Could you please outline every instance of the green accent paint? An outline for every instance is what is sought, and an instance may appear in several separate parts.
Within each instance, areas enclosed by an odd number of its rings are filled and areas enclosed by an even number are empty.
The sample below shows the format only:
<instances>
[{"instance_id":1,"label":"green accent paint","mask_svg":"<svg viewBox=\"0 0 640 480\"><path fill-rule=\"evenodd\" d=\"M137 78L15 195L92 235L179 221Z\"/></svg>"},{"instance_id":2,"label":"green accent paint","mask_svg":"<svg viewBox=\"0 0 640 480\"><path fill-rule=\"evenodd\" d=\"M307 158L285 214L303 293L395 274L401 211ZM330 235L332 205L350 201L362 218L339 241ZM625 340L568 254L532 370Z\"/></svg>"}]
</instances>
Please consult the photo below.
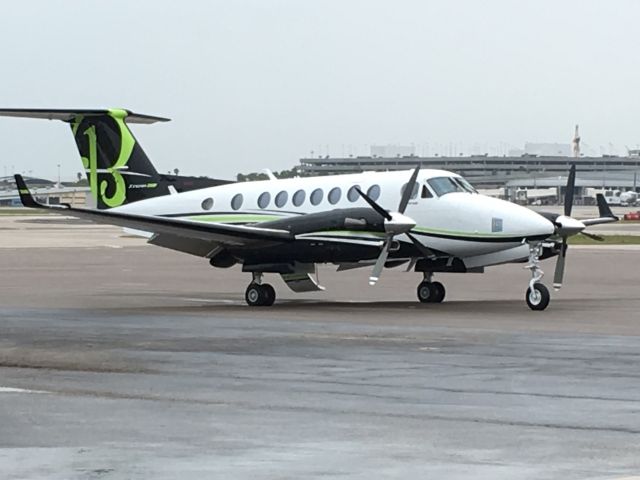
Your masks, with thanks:
<instances>
[{"instance_id":1,"label":"green accent paint","mask_svg":"<svg viewBox=\"0 0 640 480\"><path fill-rule=\"evenodd\" d=\"M112 208L122 205L126 199L126 183L119 170L125 167L130 157L135 145L135 141L124 120L128 114L125 110L119 109L110 109L109 114L116 122L120 131L120 139L121 143L119 156L115 163L107 169L112 176L115 183L115 191L112 197L107 197L106 191L109 183L105 180L100 183L100 195L102 200L108 207Z\"/></svg>"},{"instance_id":2,"label":"green accent paint","mask_svg":"<svg viewBox=\"0 0 640 480\"><path fill-rule=\"evenodd\" d=\"M74 118L74 122L72 126L72 130L74 137L76 136L79 126L83 120L84 119L84 115L76 115Z\"/></svg>"},{"instance_id":3,"label":"green accent paint","mask_svg":"<svg viewBox=\"0 0 640 480\"><path fill-rule=\"evenodd\" d=\"M150 188L157 188L158 184L156 183L149 183L145 185L147 186L145 187Z\"/></svg>"},{"instance_id":4,"label":"green accent paint","mask_svg":"<svg viewBox=\"0 0 640 480\"><path fill-rule=\"evenodd\" d=\"M343 230L333 230L331 231L323 231L307 232L303 234L300 234L300 236L308 235L313 236L317 235L328 236L349 236L372 237L376 239L384 239L386 236L386 234L381 232L359 231Z\"/></svg>"},{"instance_id":5,"label":"green accent paint","mask_svg":"<svg viewBox=\"0 0 640 480\"><path fill-rule=\"evenodd\" d=\"M30 194L30 191L27 189L20 189L19 192L21 194L26 195Z\"/></svg>"},{"instance_id":6,"label":"green accent paint","mask_svg":"<svg viewBox=\"0 0 640 480\"><path fill-rule=\"evenodd\" d=\"M414 227L411 231L425 233L440 234L454 236L474 237L491 238L507 238L515 236L512 234L488 233L457 231L453 230L418 227Z\"/></svg>"},{"instance_id":7,"label":"green accent paint","mask_svg":"<svg viewBox=\"0 0 640 480\"><path fill-rule=\"evenodd\" d=\"M95 130L95 125L93 125L83 132L84 135L88 136L89 144L89 158L85 157L81 157L82 162L85 170L89 172L89 184L93 196L97 201L97 136Z\"/></svg>"},{"instance_id":8,"label":"green accent paint","mask_svg":"<svg viewBox=\"0 0 640 480\"><path fill-rule=\"evenodd\" d=\"M281 219L284 218L280 216L268 215L239 214L237 215L199 215L184 217L188 220L191 220L204 222L223 223L254 222L261 222Z\"/></svg>"}]
</instances>

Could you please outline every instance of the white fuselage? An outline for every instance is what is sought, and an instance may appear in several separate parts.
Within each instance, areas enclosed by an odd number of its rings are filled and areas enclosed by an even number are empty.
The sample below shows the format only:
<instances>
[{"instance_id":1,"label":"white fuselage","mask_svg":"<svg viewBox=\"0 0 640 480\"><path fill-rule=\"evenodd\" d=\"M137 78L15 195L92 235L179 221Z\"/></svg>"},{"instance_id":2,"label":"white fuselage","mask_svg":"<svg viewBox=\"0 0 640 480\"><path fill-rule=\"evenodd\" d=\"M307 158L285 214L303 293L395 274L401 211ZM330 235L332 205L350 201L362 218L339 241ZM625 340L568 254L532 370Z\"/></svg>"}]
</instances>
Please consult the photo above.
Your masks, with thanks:
<instances>
[{"instance_id":1,"label":"white fuselage","mask_svg":"<svg viewBox=\"0 0 640 480\"><path fill-rule=\"evenodd\" d=\"M356 174L271 180L229 184L139 201L113 210L136 214L169 216L205 222L232 223L256 223L294 216L345 208L370 208L362 198L349 189L355 186L372 196L377 203L391 212L397 209L403 187L409 180L411 171L367 172ZM529 209L509 202L489 197L473 192L460 176L443 170L421 170L417 180L418 186L404 213L417 223L412 231L425 246L463 258L469 257L486 258L485 265L505 262L526 256L526 249L521 248L525 239L540 238L553 234L554 226L550 221ZM331 239L346 241L369 240L380 237L367 232L349 232L349 240L344 240L344 231L306 233L303 237ZM430 180L450 178L460 187L449 193L440 192ZM498 252L512 252L502 256Z\"/></svg>"}]
</instances>

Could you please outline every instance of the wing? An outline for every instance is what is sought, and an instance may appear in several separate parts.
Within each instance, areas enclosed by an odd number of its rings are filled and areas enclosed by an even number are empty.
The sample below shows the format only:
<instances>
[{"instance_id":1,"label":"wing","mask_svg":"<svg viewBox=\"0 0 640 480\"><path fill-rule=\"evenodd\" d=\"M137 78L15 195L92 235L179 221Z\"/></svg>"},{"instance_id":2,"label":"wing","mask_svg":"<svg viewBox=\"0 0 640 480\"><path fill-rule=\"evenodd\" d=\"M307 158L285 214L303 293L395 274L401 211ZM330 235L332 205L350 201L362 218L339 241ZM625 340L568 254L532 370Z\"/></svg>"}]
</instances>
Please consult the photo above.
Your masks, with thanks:
<instances>
[{"instance_id":1,"label":"wing","mask_svg":"<svg viewBox=\"0 0 640 480\"><path fill-rule=\"evenodd\" d=\"M52 210L65 215L86 219L96 223L109 224L153 233L150 243L198 255L205 256L219 245L242 246L263 246L271 244L292 241L296 238L289 231L275 228L262 228L254 226L221 224L217 223L204 223L164 217L122 213L106 210L97 210L82 208L74 208L68 205L45 205L38 202L34 199L21 176L16 174L15 178L22 204L26 207Z\"/></svg>"}]
</instances>

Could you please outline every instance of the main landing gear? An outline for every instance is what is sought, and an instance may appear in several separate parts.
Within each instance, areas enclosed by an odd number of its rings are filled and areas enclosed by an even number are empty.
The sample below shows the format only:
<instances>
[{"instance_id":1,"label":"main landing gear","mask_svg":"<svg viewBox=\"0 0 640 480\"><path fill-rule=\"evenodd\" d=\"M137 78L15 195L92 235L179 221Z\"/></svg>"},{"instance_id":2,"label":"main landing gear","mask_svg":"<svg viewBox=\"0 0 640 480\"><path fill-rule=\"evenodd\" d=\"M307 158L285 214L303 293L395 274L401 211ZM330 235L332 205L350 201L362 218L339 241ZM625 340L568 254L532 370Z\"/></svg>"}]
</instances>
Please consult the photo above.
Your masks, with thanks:
<instances>
[{"instance_id":1,"label":"main landing gear","mask_svg":"<svg viewBox=\"0 0 640 480\"><path fill-rule=\"evenodd\" d=\"M275 302L276 296L275 290L271 285L262 283L262 273L254 273L252 281L247 288L245 294L245 300L249 306L271 306Z\"/></svg>"},{"instance_id":2,"label":"main landing gear","mask_svg":"<svg viewBox=\"0 0 640 480\"><path fill-rule=\"evenodd\" d=\"M444 300L446 293L444 285L439 282L432 282L433 274L429 272L424 272L424 280L417 286L417 297L421 303L440 303Z\"/></svg>"},{"instance_id":3,"label":"main landing gear","mask_svg":"<svg viewBox=\"0 0 640 480\"><path fill-rule=\"evenodd\" d=\"M529 263L524 268L531 270L531 278L525 297L526 302L530 309L538 311L546 309L550 301L550 294L546 286L541 283L539 283L544 274L539 265L539 258L542 253L542 247L541 243L530 243Z\"/></svg>"}]
</instances>

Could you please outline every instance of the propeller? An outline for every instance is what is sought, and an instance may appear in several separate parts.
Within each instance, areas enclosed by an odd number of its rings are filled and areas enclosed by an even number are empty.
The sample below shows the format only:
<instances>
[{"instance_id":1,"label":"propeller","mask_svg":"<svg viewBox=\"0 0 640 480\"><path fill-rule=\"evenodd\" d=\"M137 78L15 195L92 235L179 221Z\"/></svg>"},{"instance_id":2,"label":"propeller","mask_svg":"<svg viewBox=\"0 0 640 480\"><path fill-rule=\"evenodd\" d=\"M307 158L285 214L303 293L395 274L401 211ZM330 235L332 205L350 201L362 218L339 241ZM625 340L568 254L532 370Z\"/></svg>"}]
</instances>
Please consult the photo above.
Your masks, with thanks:
<instances>
[{"instance_id":1,"label":"propeller","mask_svg":"<svg viewBox=\"0 0 640 480\"><path fill-rule=\"evenodd\" d=\"M602 200L598 198L598 205L600 214L600 218L596 219L581 221L571 217L575 191L576 165L572 164L568 176L564 200L564 215L558 215L552 220L556 228L554 235L561 237L560 249L556 263L553 282L554 289L558 290L562 287L568 245L567 241L569 237L577 234L581 234L597 241L603 241L604 237L583 231L589 225L617 221L617 217L613 215L608 207Z\"/></svg>"},{"instance_id":2,"label":"propeller","mask_svg":"<svg viewBox=\"0 0 640 480\"><path fill-rule=\"evenodd\" d=\"M414 170L409 181L406 185L396 212L390 212L386 210L358 188L355 189L361 197L379 214L384 218L384 229L387 234L384 241L381 252L374 265L369 281L369 285L375 285L379 279L389 254L389 250L394 237L398 235L405 234L422 254L426 257L433 256L433 253L413 236L409 231L417 224L414 220L404 214L414 189L420 168L419 164Z\"/></svg>"}]
</instances>

